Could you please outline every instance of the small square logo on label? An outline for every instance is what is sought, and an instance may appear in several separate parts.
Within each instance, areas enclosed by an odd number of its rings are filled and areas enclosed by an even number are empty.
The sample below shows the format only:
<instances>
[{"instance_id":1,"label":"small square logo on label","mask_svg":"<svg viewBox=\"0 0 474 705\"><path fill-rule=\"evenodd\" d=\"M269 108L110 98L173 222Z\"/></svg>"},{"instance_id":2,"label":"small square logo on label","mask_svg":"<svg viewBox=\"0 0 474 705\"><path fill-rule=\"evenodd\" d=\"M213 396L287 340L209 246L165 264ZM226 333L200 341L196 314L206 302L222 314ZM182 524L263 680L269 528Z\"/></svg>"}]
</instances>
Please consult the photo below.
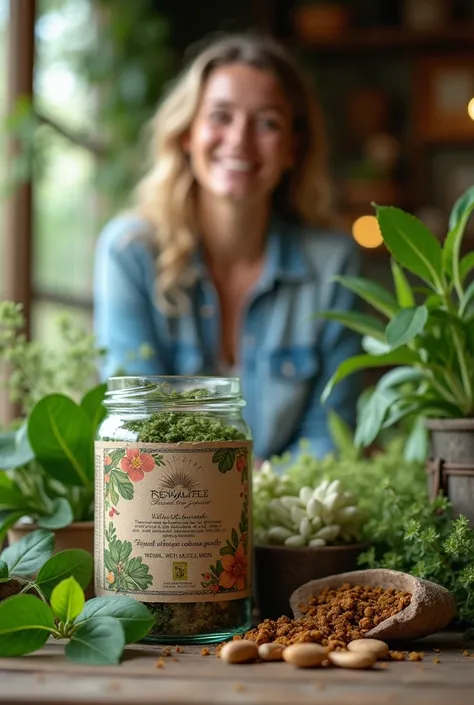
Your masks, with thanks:
<instances>
[{"instance_id":1,"label":"small square logo on label","mask_svg":"<svg viewBox=\"0 0 474 705\"><path fill-rule=\"evenodd\" d=\"M187 562L173 562L173 580L178 581L185 581L189 578L187 576L188 570L188 566Z\"/></svg>"}]
</instances>

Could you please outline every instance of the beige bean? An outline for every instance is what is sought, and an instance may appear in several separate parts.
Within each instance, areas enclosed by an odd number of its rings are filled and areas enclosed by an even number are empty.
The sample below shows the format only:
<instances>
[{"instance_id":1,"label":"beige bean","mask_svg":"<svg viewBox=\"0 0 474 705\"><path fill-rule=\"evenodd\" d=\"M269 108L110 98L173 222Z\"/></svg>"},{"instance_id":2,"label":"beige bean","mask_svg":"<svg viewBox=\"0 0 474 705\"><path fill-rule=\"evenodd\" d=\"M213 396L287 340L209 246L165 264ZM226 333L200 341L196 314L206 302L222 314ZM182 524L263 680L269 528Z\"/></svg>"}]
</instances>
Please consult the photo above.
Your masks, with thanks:
<instances>
[{"instance_id":1,"label":"beige bean","mask_svg":"<svg viewBox=\"0 0 474 705\"><path fill-rule=\"evenodd\" d=\"M370 651L376 654L377 658L384 658L388 656L389 650L389 645L380 640L367 638L369 639L358 639L350 642L347 647L350 652L363 652Z\"/></svg>"},{"instance_id":2,"label":"beige bean","mask_svg":"<svg viewBox=\"0 0 474 705\"><path fill-rule=\"evenodd\" d=\"M298 643L289 646L284 649L282 656L285 661L299 668L309 668L321 665L327 658L327 650L319 644L307 643Z\"/></svg>"},{"instance_id":3,"label":"beige bean","mask_svg":"<svg viewBox=\"0 0 474 705\"><path fill-rule=\"evenodd\" d=\"M335 651L329 653L329 659L332 664L342 668L352 668L357 669L368 668L374 665L377 660L377 656L374 652L366 651L355 652L343 651L339 652Z\"/></svg>"},{"instance_id":4,"label":"beige bean","mask_svg":"<svg viewBox=\"0 0 474 705\"><path fill-rule=\"evenodd\" d=\"M256 660L258 657L258 651L256 643L250 640L234 640L225 644L222 648L220 654L220 658L228 663L238 664L239 663L244 663Z\"/></svg>"},{"instance_id":5,"label":"beige bean","mask_svg":"<svg viewBox=\"0 0 474 705\"><path fill-rule=\"evenodd\" d=\"M264 661L278 661L283 659L282 654L285 648L286 647L282 644L272 642L261 644L258 648L258 654L260 659Z\"/></svg>"}]
</instances>

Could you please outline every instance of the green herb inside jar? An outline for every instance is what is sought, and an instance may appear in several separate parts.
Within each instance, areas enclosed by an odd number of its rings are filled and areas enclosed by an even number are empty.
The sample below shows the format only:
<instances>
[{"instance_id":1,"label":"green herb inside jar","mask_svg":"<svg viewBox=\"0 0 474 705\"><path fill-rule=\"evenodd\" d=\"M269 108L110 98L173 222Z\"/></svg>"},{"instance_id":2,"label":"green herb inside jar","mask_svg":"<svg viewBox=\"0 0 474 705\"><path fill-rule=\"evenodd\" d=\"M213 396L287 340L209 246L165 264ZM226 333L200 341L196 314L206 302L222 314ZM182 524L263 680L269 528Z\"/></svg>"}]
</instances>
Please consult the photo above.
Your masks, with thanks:
<instances>
[{"instance_id":1,"label":"green herb inside jar","mask_svg":"<svg viewBox=\"0 0 474 705\"><path fill-rule=\"evenodd\" d=\"M133 404L127 410L127 394L120 393L116 413L111 413L102 426L99 442L114 442L162 444L199 443L223 443L214 454L218 459L220 473L225 473L233 467L241 473L242 485L248 493L250 458L247 458L249 431L242 419L239 406L243 405L239 394L222 394L222 386L211 392L211 379L215 386L216 378L206 378L204 387L183 389L181 384L173 385L168 379L179 381L183 378L168 378L164 384L156 384L153 378L134 378ZM251 621L251 597L228 599L224 593L219 601L219 590L232 584L232 580L238 580L233 589L239 590L239 575L228 578L227 572L219 582L219 571L223 571L223 564L237 563L238 551L242 553L243 537L247 548L249 502L246 495L238 528L220 549L221 556L209 574L203 573L203 584L216 593L216 600L189 602L145 602L155 616L155 624L148 637L150 641L185 643L206 643L217 641L248 629ZM137 379L145 381L138 387L145 409L137 403ZM242 448L235 447L237 441L245 441L245 463ZM241 559L248 565L252 555L247 555ZM153 576L149 574L149 582L143 584L146 589L153 581ZM141 564L138 568L148 570L147 565ZM112 412L114 404L109 400L109 407ZM115 583L110 583L109 589L115 589ZM216 380L228 384L230 380ZM113 538L117 545L117 536L113 534Z\"/></svg>"}]
</instances>

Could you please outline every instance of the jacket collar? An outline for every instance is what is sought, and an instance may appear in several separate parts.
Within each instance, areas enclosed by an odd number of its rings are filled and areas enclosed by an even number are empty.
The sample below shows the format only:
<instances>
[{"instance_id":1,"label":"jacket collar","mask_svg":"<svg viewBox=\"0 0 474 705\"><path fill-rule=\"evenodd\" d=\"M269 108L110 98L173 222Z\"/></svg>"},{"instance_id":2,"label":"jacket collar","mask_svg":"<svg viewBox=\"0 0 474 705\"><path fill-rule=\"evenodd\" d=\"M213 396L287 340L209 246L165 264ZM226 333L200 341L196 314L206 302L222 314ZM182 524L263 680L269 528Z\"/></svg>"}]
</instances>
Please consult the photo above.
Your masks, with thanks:
<instances>
[{"instance_id":1,"label":"jacket collar","mask_svg":"<svg viewBox=\"0 0 474 705\"><path fill-rule=\"evenodd\" d=\"M304 251L304 244L301 229L296 225L285 220L273 211L269 221L264 268L257 286L261 290L269 288L277 281L296 282L314 278L315 274L309 263ZM208 273L203 256L202 249L198 246L194 256L194 267L199 279L208 277Z\"/></svg>"}]
</instances>

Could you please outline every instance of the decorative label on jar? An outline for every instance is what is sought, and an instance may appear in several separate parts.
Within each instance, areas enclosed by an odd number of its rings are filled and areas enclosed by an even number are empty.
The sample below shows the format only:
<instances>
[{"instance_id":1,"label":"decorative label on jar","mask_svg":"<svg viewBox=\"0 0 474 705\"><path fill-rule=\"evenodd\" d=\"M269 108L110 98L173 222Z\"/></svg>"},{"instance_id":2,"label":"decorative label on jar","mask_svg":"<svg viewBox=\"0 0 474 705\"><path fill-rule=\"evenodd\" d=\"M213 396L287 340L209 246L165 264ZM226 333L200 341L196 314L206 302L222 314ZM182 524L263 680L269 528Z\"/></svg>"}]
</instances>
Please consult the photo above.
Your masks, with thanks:
<instances>
[{"instance_id":1,"label":"decorative label on jar","mask_svg":"<svg viewBox=\"0 0 474 705\"><path fill-rule=\"evenodd\" d=\"M239 440L226 442L161 444L151 443L95 442L96 505L95 510L96 533L95 537L96 595L106 595L116 591L129 595L142 602L205 602L241 599L251 595L250 489L248 479L252 445L250 441Z\"/></svg>"}]
</instances>

